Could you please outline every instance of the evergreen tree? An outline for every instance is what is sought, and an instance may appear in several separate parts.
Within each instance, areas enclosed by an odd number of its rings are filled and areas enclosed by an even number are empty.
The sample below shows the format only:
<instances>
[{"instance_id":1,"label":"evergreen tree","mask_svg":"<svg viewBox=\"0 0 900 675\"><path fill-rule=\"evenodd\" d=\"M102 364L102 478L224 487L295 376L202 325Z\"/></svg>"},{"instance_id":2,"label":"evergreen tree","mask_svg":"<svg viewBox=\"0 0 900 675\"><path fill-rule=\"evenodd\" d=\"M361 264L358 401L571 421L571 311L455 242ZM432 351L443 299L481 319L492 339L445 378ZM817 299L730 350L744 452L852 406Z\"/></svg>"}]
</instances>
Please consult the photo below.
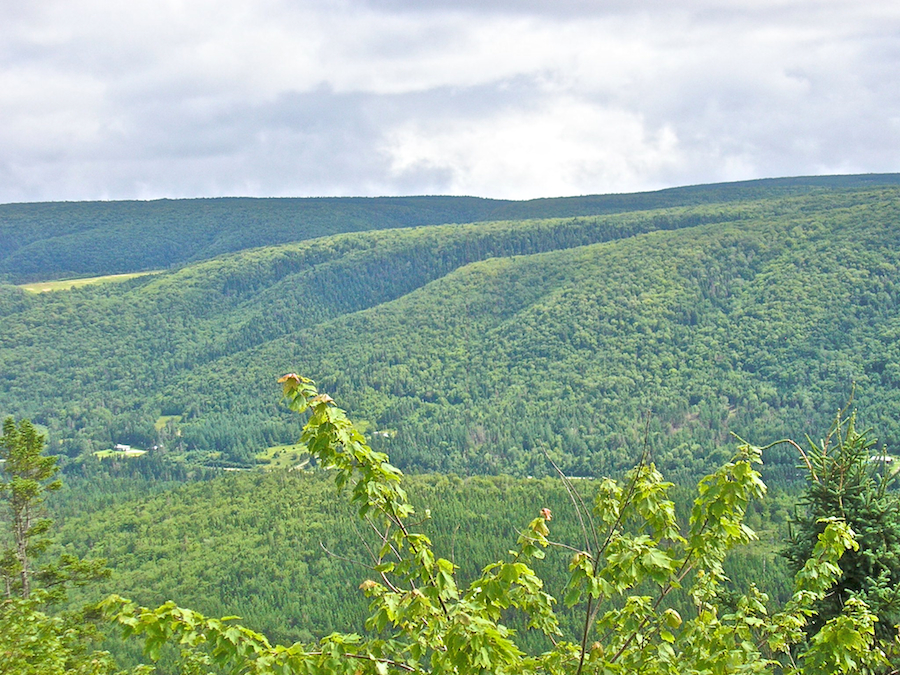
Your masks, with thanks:
<instances>
[{"instance_id":1,"label":"evergreen tree","mask_svg":"<svg viewBox=\"0 0 900 675\"><path fill-rule=\"evenodd\" d=\"M5 512L0 523L6 526L5 541L0 552L0 573L3 577L5 598L0 604L0 673L47 675L74 673L85 675L104 675L115 672L115 665L108 653L95 651L91 646L97 631L80 613L55 613L49 609L64 598L68 583L83 584L105 575L104 560L83 560L66 553L53 563L38 568L37 559L50 543L49 530L53 521L43 516L42 507L46 493L59 489L57 458L43 455L45 439L28 419L17 423L11 418L6 418L0 440L0 490Z\"/></svg>"},{"instance_id":2,"label":"evergreen tree","mask_svg":"<svg viewBox=\"0 0 900 675\"><path fill-rule=\"evenodd\" d=\"M795 516L788 545L783 553L795 571L801 569L828 522L838 519L845 521L854 531L860 549L847 552L840 560L841 576L830 593L818 603L816 619L809 624L808 632L813 633L832 617L839 615L851 598L861 598L878 617L877 634L880 639L891 639L897 635L897 625L900 621L900 493L896 491L897 476L889 458L876 449L876 442L867 431L857 431L855 413L847 417L839 413L826 437L817 444L811 441L808 452L796 444L808 472L806 490L801 500L802 512Z\"/></svg>"},{"instance_id":3,"label":"evergreen tree","mask_svg":"<svg viewBox=\"0 0 900 675\"><path fill-rule=\"evenodd\" d=\"M32 560L50 544L46 534L52 522L48 519L41 517L40 509L46 492L57 490L62 486L59 480L53 480L58 470L56 458L43 456L44 440L29 420L22 420L17 426L13 418L7 418L3 425L3 435L0 439L0 457L3 461L0 482L0 493L4 498L10 526L9 542L0 553L0 572L3 576L6 598L16 595L26 600L30 596L34 571Z\"/></svg>"}]
</instances>

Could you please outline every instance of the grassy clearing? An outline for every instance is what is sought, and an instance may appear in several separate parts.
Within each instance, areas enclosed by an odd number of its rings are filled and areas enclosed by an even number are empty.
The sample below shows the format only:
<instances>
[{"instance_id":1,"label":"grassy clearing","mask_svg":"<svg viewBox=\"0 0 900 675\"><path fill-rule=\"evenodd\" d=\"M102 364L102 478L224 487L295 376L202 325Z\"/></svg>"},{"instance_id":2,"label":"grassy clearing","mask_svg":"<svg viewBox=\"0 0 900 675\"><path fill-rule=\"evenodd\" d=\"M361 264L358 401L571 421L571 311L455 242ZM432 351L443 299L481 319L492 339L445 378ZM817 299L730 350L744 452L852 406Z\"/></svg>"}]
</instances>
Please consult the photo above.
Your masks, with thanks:
<instances>
[{"instance_id":1,"label":"grassy clearing","mask_svg":"<svg viewBox=\"0 0 900 675\"><path fill-rule=\"evenodd\" d=\"M97 451L92 454L100 459L112 457L123 458L129 458L138 457L143 455L148 451L137 449L133 449L126 451L121 451L109 449L107 450Z\"/></svg>"},{"instance_id":2,"label":"grassy clearing","mask_svg":"<svg viewBox=\"0 0 900 675\"><path fill-rule=\"evenodd\" d=\"M119 274L74 279L40 282L18 285L24 290L35 293L68 290L87 285L99 283L122 281L142 276L159 273L163 270L154 270L156 271Z\"/></svg>"},{"instance_id":3,"label":"grassy clearing","mask_svg":"<svg viewBox=\"0 0 900 675\"><path fill-rule=\"evenodd\" d=\"M158 432L165 428L168 422L171 421L176 425L180 423L182 419L182 415L165 415L159 417L154 424L155 429Z\"/></svg>"},{"instance_id":4,"label":"grassy clearing","mask_svg":"<svg viewBox=\"0 0 900 675\"><path fill-rule=\"evenodd\" d=\"M309 460L309 455L306 451L306 446L299 444L292 445L283 445L270 447L258 453L256 457L262 469L269 470L297 468L302 468L308 464Z\"/></svg>"}]
</instances>

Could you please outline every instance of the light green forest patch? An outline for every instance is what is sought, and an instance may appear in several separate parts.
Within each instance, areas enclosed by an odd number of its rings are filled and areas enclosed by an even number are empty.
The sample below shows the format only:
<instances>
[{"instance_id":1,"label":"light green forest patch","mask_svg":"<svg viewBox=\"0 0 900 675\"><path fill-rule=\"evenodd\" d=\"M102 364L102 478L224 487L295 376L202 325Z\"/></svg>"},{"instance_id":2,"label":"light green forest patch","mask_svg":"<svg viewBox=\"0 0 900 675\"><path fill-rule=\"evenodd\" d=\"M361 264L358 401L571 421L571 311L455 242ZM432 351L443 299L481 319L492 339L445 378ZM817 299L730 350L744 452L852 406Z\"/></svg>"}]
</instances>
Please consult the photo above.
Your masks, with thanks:
<instances>
[{"instance_id":1,"label":"light green forest patch","mask_svg":"<svg viewBox=\"0 0 900 675\"><path fill-rule=\"evenodd\" d=\"M164 429L169 422L172 422L172 424L176 425L181 422L183 416L179 415L163 415L159 416L154 424L154 428L158 432Z\"/></svg>"}]
</instances>

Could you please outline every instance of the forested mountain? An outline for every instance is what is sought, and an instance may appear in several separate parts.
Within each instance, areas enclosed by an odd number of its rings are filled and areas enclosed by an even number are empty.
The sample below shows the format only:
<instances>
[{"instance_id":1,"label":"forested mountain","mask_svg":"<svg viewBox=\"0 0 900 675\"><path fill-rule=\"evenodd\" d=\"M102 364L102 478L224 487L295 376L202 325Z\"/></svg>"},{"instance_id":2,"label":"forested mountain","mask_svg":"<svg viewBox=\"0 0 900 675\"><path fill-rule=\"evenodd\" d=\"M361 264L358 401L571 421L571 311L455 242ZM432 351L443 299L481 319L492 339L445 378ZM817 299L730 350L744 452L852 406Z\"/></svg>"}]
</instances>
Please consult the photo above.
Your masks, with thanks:
<instances>
[{"instance_id":1,"label":"forested mountain","mask_svg":"<svg viewBox=\"0 0 900 675\"><path fill-rule=\"evenodd\" d=\"M296 426L278 407L273 378L292 369L310 375L383 433L376 436L402 467L468 473L546 474L542 446L576 476L630 465L649 415L650 440L661 464L693 475L723 459L718 449L734 432L761 442L782 435L817 431L849 396L854 381L864 420L876 424L890 446L898 439L898 279L900 189L879 187L586 218L514 221L353 233L228 255L165 274L38 296L11 286L0 287L1 412L32 417L50 429L52 446L71 456L125 442L145 448L158 443L198 461L248 466L265 447L292 441ZM794 457L768 458L790 471Z\"/></svg>"},{"instance_id":2,"label":"forested mountain","mask_svg":"<svg viewBox=\"0 0 900 675\"><path fill-rule=\"evenodd\" d=\"M706 204L881 185L897 185L900 176L892 174L770 179L718 185L686 187L648 193L514 201L456 197L262 199L240 198L114 202L44 203L0 205L0 279L11 283L162 269L252 247L281 244L346 232L438 224L521 219L583 216Z\"/></svg>"},{"instance_id":3,"label":"forested mountain","mask_svg":"<svg viewBox=\"0 0 900 675\"><path fill-rule=\"evenodd\" d=\"M452 225L352 233L226 255L164 274L37 296L11 286L0 286L0 412L33 418L49 428L52 447L73 457L123 442L146 448L157 444L196 463L252 466L257 452L295 438L296 423L279 408L273 378L292 369L310 375L380 433L374 436L404 469L546 475L543 447L572 475L591 474L629 466L642 444L647 419L656 461L674 471L695 475L720 461L731 431L759 442L821 430L855 383L863 421L874 424L890 447L900 438L898 324L900 188L841 189L778 197L591 217ZM768 457L770 477L790 474L797 459L786 454Z\"/></svg>"}]
</instances>

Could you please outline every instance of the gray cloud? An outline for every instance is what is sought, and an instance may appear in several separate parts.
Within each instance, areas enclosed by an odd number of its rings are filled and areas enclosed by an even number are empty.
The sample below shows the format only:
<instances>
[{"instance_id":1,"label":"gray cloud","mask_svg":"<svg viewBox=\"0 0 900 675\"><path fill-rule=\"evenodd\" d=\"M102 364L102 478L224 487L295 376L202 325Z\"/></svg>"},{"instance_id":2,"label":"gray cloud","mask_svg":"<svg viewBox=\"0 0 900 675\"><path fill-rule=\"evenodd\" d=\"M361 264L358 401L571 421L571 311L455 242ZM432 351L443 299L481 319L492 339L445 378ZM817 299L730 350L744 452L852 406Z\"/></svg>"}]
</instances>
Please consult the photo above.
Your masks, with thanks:
<instances>
[{"instance_id":1,"label":"gray cloud","mask_svg":"<svg viewBox=\"0 0 900 675\"><path fill-rule=\"evenodd\" d=\"M485 0L371 0L367 2L194 0L187 3L50 0L40 3L0 3L0 201L247 195L350 195L450 193L518 198L657 188L672 185L779 175L900 170L900 92L896 86L900 47L900 9L840 0L677 1L629 2Z\"/></svg>"}]
</instances>

